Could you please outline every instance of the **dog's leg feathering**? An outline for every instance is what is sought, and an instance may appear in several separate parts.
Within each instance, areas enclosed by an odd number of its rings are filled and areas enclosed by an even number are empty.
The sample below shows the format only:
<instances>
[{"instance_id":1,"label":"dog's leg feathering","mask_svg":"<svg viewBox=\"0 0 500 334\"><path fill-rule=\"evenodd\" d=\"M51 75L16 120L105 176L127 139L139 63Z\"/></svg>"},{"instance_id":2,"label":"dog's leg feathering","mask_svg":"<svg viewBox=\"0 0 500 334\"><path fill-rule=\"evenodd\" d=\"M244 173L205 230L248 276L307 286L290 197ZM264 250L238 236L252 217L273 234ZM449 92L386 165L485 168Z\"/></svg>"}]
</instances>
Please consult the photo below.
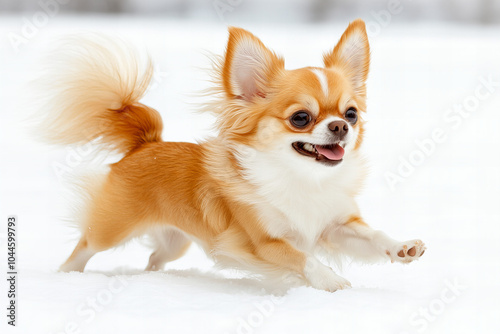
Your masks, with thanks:
<instances>
[{"instance_id":1,"label":"dog's leg feathering","mask_svg":"<svg viewBox=\"0 0 500 334\"><path fill-rule=\"evenodd\" d=\"M151 236L155 242L156 246L154 251L149 258L149 262L145 270L148 271L154 271L161 270L166 263L180 258L188 249L192 241L182 232L173 228L166 228L166 229Z\"/></svg>"},{"instance_id":2,"label":"dog's leg feathering","mask_svg":"<svg viewBox=\"0 0 500 334\"><path fill-rule=\"evenodd\" d=\"M339 252L350 256L355 260L359 260L369 262L374 262L382 260L389 260L393 262L409 263L420 258L424 253L426 249L425 245L421 240L415 239L402 242L393 239L389 237L381 231L374 230L367 225L360 217L355 215L350 218L347 222L334 230L326 234L326 242Z\"/></svg>"}]
</instances>

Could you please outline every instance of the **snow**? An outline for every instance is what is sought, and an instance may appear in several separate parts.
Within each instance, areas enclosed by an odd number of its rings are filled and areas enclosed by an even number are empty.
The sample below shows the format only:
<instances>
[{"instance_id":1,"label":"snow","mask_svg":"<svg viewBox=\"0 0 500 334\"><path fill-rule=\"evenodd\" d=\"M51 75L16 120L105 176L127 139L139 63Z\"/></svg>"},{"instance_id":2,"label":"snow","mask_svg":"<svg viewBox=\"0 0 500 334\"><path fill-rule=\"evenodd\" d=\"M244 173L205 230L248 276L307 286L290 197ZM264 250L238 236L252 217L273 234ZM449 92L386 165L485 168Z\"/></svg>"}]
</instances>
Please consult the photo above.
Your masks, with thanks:
<instances>
[{"instance_id":1,"label":"snow","mask_svg":"<svg viewBox=\"0 0 500 334\"><path fill-rule=\"evenodd\" d=\"M0 54L1 220L12 214L18 215L19 291L18 327L12 329L2 314L1 328L9 333L298 333L496 333L500 330L499 299L500 268L497 253L500 240L500 178L499 167L500 121L500 40L499 27L443 25L389 25L371 36L372 66L368 83L368 127L364 146L371 163L371 173L359 201L365 219L374 227L402 240L420 238L426 242L428 249L420 261L409 265L389 264L370 266L355 264L346 265L341 274L351 281L353 288L332 294L307 287L295 287L287 290L230 272L215 271L199 247L193 246L186 256L157 273L143 272L150 252L140 239L117 249L97 254L89 263L86 273L58 273L57 268L71 252L79 235L63 218L70 212L70 186L54 172L54 163L67 164L73 153L64 148L50 147L30 137L25 125L27 117L24 103L30 100L26 82L36 74L38 59L60 35L89 30L117 34L148 50L158 63L155 85L143 102L161 111L165 124L164 139L196 141L211 133L211 116L196 114L193 102L201 102L192 95L208 85L208 74L199 68L209 68L207 53L222 53L227 35L225 23L100 16L82 17L59 15L41 28L16 52L9 41L9 33L20 33L24 22L20 16L0 16ZM311 25L273 25L248 23L244 25L277 52L285 56L288 68L321 65L321 54L334 46L347 22L333 24ZM388 171L397 174L402 161L417 160L392 189L386 178ZM6 258L5 227L2 223L0 261L5 269ZM2 303L6 303L7 280L1 279ZM461 116L453 111L457 104L470 111ZM475 94L485 94L492 91L488 97L474 98ZM76 169L86 169L82 162Z\"/></svg>"}]
</instances>

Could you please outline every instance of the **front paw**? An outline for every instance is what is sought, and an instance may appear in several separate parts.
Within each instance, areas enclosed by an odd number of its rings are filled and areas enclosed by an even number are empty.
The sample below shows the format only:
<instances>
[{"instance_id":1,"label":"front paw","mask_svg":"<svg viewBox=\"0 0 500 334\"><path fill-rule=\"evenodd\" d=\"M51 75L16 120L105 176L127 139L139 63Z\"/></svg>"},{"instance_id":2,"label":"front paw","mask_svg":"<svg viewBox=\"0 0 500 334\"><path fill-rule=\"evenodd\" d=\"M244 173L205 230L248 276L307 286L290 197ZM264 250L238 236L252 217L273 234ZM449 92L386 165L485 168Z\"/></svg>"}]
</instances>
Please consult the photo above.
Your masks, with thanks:
<instances>
[{"instance_id":1,"label":"front paw","mask_svg":"<svg viewBox=\"0 0 500 334\"><path fill-rule=\"evenodd\" d=\"M350 282L344 278L336 274L331 268L320 263L319 261L310 259L307 264L305 270L305 275L307 279L312 287L317 289L332 292L343 289L350 288L351 286Z\"/></svg>"},{"instance_id":2,"label":"front paw","mask_svg":"<svg viewBox=\"0 0 500 334\"><path fill-rule=\"evenodd\" d=\"M331 274L322 275L314 277L309 278L309 283L310 281L311 286L317 289L332 292L339 290L351 288L351 283L347 280L331 271Z\"/></svg>"},{"instance_id":3,"label":"front paw","mask_svg":"<svg viewBox=\"0 0 500 334\"><path fill-rule=\"evenodd\" d=\"M386 254L388 255L392 262L409 263L420 258L424 253L426 249L425 244L420 240L416 239L396 244L390 249L386 250Z\"/></svg>"}]
</instances>

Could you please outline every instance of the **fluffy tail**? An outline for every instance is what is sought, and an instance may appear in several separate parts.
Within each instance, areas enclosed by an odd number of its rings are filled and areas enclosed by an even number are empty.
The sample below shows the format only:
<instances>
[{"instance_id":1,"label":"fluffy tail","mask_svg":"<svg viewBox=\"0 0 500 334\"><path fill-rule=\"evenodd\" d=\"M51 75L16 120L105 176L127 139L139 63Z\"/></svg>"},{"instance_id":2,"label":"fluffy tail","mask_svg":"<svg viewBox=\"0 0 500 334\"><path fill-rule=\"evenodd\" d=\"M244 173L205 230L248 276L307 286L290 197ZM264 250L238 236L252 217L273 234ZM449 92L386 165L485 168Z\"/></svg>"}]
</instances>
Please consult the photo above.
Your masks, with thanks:
<instances>
[{"instance_id":1,"label":"fluffy tail","mask_svg":"<svg viewBox=\"0 0 500 334\"><path fill-rule=\"evenodd\" d=\"M41 124L44 135L50 142L61 144L84 144L91 141L96 141L108 149L122 153L127 153L146 143L161 141L162 121L158 111L139 103L151 81L153 73L153 69L150 59L141 62L138 54L124 43L99 36L90 38L69 38L51 57L49 67L39 83L46 93L43 114L44 119Z\"/></svg>"}]
</instances>

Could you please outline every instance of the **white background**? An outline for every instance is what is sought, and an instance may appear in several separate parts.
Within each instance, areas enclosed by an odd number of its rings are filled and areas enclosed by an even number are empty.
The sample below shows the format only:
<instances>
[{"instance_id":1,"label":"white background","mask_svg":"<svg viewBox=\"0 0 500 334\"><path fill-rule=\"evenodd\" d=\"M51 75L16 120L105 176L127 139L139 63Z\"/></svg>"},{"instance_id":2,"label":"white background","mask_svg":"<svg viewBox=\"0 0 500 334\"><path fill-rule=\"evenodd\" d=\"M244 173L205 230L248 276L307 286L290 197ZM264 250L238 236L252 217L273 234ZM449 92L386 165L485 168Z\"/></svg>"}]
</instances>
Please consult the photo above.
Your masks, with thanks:
<instances>
[{"instance_id":1,"label":"white background","mask_svg":"<svg viewBox=\"0 0 500 334\"><path fill-rule=\"evenodd\" d=\"M285 56L287 68L321 65L322 53L332 48L347 25L348 20L311 24L237 22L227 12L226 21L202 21L123 16L56 16L43 25L16 50L9 39L13 33L21 35L24 22L33 20L34 12L0 16L0 170L1 268L6 264L5 226L8 215L17 215L19 244L18 327L8 333L282 333L496 333L500 330L499 301L500 264L497 256L500 243L500 156L500 27L396 21L383 26L370 15L363 17L371 27L380 28L371 32L372 64L368 85L368 125L364 147L370 162L371 172L359 201L365 219L374 227L402 240L421 237L429 248L420 261L409 265L391 264L369 266L345 265L342 275L352 282L353 288L332 294L307 287L295 288L280 296L273 296L274 288L252 279L213 270L210 262L195 245L186 256L157 273L143 273L150 251L141 241L135 241L117 249L96 255L89 263L85 273L56 273L57 269L74 247L79 233L66 222L72 201L70 185L56 175L54 166L67 163L72 154L65 148L47 146L30 136L26 126L30 119L26 102L31 102L27 82L37 74L39 59L59 36L73 32L98 31L123 37L151 53L157 65L154 85L143 102L159 110L165 122L164 140L197 141L211 133L211 116L197 114L192 102L204 102L194 94L208 86L207 53L223 53L227 36L226 24L240 25L252 31L274 50ZM442 129L445 139L424 155L416 142L428 140L436 129ZM402 160L408 161L413 160L412 170L392 188L386 178L388 173L397 174ZM0 279L1 329L6 328L6 280ZM468 115L450 120L449 110L463 103L472 103ZM474 98L475 91L487 92L481 79L497 82L488 98ZM99 301L94 314L90 305L93 298ZM82 164L75 171L88 168Z\"/></svg>"}]
</instances>

